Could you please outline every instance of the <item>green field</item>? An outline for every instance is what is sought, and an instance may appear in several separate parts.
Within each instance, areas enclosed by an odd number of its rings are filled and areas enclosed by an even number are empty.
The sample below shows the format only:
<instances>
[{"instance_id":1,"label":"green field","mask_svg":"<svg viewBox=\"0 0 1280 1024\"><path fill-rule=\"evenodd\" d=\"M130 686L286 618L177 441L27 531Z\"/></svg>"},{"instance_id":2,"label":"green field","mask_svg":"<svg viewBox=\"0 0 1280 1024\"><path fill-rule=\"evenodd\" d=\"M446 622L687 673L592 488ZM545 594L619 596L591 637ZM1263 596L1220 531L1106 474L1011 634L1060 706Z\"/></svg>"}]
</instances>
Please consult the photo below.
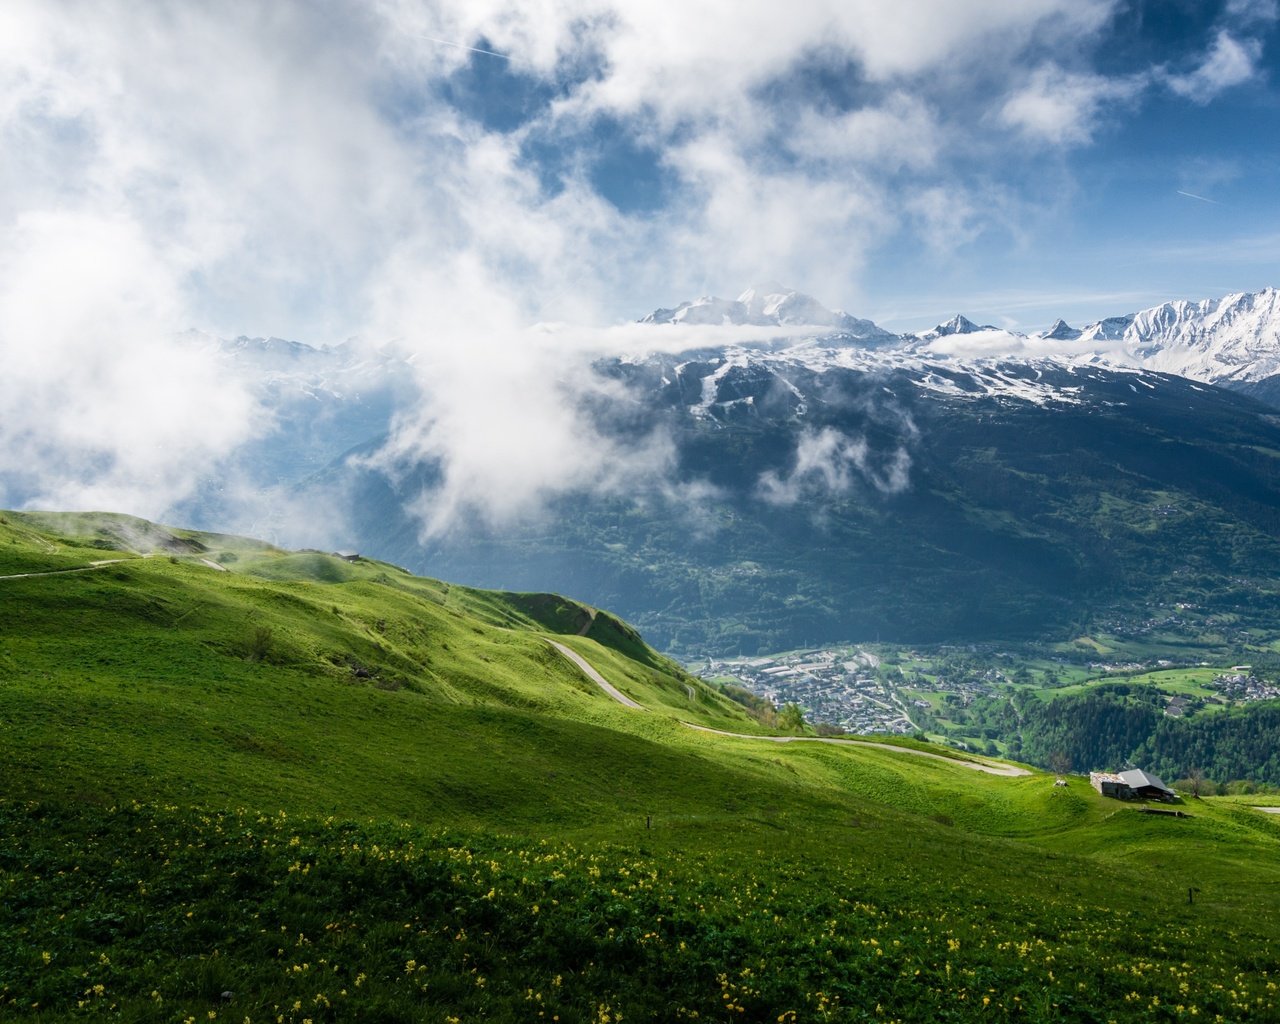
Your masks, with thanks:
<instances>
[{"instance_id":1,"label":"green field","mask_svg":"<svg viewBox=\"0 0 1280 1024\"><path fill-rule=\"evenodd\" d=\"M1210 668L1179 668L1129 674L1116 674L1098 675L1080 682L1057 687L1045 687L1034 691L1039 698L1046 699L1082 693L1098 683L1123 681L1132 685L1151 686L1167 694L1181 694L1192 697L1207 698L1220 696L1214 689L1205 685L1221 674L1229 670L1230 665Z\"/></svg>"},{"instance_id":2,"label":"green field","mask_svg":"<svg viewBox=\"0 0 1280 1024\"><path fill-rule=\"evenodd\" d=\"M1148 814L1096 795L1081 778L1060 789L1044 774L990 775L960 761L872 747L728 737L690 729L685 722L741 734L762 730L739 706L650 650L619 620L561 597L476 591L409 576L392 566L155 527L121 517L4 515L0 522L0 680L0 1019L271 1022L370 1021L942 1021L1275 1020L1280 1012L1280 820L1233 800L1186 800L1183 819ZM548 644L548 636L570 646L646 711L618 705Z\"/></svg>"}]
</instances>

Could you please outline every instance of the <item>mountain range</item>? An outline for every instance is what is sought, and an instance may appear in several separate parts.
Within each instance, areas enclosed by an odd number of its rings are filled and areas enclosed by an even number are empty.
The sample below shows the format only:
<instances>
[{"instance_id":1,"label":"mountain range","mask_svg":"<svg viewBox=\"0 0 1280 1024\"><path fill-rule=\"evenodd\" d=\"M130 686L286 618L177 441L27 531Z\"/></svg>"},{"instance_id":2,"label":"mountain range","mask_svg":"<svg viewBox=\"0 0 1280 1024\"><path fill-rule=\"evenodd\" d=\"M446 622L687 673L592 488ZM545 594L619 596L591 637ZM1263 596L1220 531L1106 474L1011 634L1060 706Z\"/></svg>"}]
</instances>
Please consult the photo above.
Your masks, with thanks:
<instances>
[{"instance_id":1,"label":"mountain range","mask_svg":"<svg viewBox=\"0 0 1280 1024\"><path fill-rule=\"evenodd\" d=\"M651 313L640 322L653 323L760 325L813 328L813 336L832 346L856 342L924 358L963 359L1009 358L1020 361L1041 358L1171 373L1197 380L1252 390L1280 373L1280 292L1273 288L1195 302L1176 300L1134 313L1110 317L1074 329L1060 318L1047 331L1024 333L974 323L960 313L925 333L892 334L871 321L828 309L811 297L772 283L751 288L734 301L705 297ZM1276 393L1274 381L1265 390Z\"/></svg>"},{"instance_id":2,"label":"mountain range","mask_svg":"<svg viewBox=\"0 0 1280 1024\"><path fill-rule=\"evenodd\" d=\"M865 366L963 366L968 373L978 365L1048 361L1066 366L1154 371L1233 388L1270 402L1280 400L1280 290L1273 288L1198 301L1175 300L1134 313L1112 316L1075 329L1060 318L1047 330L1026 333L975 323L959 313L926 332L895 334L866 319L826 308L815 298L771 282L750 288L733 300L707 296L650 312L637 321L661 329L664 325L780 328L778 338L765 342L711 346L736 355L765 359L786 352L784 359L816 367L825 363ZM225 340L189 331L188 343L214 346L238 368L247 368L277 408L305 398L315 405L307 411L319 436L310 447L334 455L378 432L396 408L410 400L404 359L391 347L369 349L354 342L319 348L274 337ZM654 334L654 348L665 347L661 332ZM279 450L279 437L269 442Z\"/></svg>"},{"instance_id":3,"label":"mountain range","mask_svg":"<svg viewBox=\"0 0 1280 1024\"><path fill-rule=\"evenodd\" d=\"M345 526L341 544L419 571L473 585L562 592L621 613L659 648L676 653L745 653L852 639L939 641L1062 636L1102 623L1124 629L1153 618L1179 618L1188 634L1280 628L1280 413L1264 402L1280 398L1280 304L1275 289L1196 303L1176 302L1073 329L1061 321L1045 332L1021 334L955 317L931 331L899 336L791 290L765 284L730 300L703 298L652 312L629 335L654 338L650 350L601 357L576 374L550 364L528 386L555 389L593 448L622 451L649 437L665 446L661 473L611 488L584 486L554 491L534 514L492 524L477 516L428 535L422 523L454 468L438 453L400 452L391 471L378 459L407 409L425 415L411 362L395 350L351 344L321 349L273 338L225 341L192 334L188 343L218 347L231 371L252 377L276 427L240 452L234 471L283 500L274 516L236 525L291 542L289 516L299 507ZM215 530L229 526L242 491L215 475L173 518Z\"/></svg>"}]
</instances>

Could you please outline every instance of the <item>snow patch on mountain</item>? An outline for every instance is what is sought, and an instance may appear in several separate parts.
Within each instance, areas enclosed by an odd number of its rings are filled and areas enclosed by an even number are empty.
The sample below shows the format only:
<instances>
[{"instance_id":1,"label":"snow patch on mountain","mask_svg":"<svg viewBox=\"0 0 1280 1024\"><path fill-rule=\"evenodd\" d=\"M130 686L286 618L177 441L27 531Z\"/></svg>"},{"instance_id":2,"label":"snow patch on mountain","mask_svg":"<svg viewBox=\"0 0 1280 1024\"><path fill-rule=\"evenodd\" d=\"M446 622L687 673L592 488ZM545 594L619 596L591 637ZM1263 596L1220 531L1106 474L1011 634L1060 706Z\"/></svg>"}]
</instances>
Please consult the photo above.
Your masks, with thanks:
<instances>
[{"instance_id":1,"label":"snow patch on mountain","mask_svg":"<svg viewBox=\"0 0 1280 1024\"><path fill-rule=\"evenodd\" d=\"M1280 373L1280 290L1269 288L1257 293L1237 293L1215 300L1169 302L1134 315L1122 338L1128 350L1148 368L1210 382L1254 382Z\"/></svg>"},{"instance_id":2,"label":"snow patch on mountain","mask_svg":"<svg viewBox=\"0 0 1280 1024\"><path fill-rule=\"evenodd\" d=\"M870 321L828 309L812 297L772 281L746 289L735 301L707 295L681 304L671 309L658 309L643 317L640 322L650 324L681 324L826 328L848 340L876 343L895 343L899 338Z\"/></svg>"},{"instance_id":3,"label":"snow patch on mountain","mask_svg":"<svg viewBox=\"0 0 1280 1024\"><path fill-rule=\"evenodd\" d=\"M862 351L873 349L886 357L891 353L908 353L924 359L965 362L1000 360L1023 362L1047 359L1068 365L1098 365L1119 369L1160 371L1210 383L1245 384L1280 375L1280 291L1274 288L1199 301L1172 301L1140 312L1105 318L1076 330L1060 319L1047 331L1028 334L977 324L960 314L925 333L894 335L871 322L827 309L811 297L771 282L746 290L736 302L709 298L649 314L644 323L695 323L813 326L813 336L777 339L774 346L798 359L802 347L821 353L849 346ZM835 358L827 354L810 357L822 360Z\"/></svg>"},{"instance_id":4,"label":"snow patch on mountain","mask_svg":"<svg viewBox=\"0 0 1280 1024\"><path fill-rule=\"evenodd\" d=\"M931 331L918 336L923 340L931 340L943 337L997 331L995 327L988 325L980 326L975 324L962 315L958 314L951 319L937 326Z\"/></svg>"},{"instance_id":5,"label":"snow patch on mountain","mask_svg":"<svg viewBox=\"0 0 1280 1024\"><path fill-rule=\"evenodd\" d=\"M1043 338L1060 341L1075 340L1079 339L1081 332L1070 327L1063 319L1059 318L1052 326L1049 330L1042 335Z\"/></svg>"}]
</instances>

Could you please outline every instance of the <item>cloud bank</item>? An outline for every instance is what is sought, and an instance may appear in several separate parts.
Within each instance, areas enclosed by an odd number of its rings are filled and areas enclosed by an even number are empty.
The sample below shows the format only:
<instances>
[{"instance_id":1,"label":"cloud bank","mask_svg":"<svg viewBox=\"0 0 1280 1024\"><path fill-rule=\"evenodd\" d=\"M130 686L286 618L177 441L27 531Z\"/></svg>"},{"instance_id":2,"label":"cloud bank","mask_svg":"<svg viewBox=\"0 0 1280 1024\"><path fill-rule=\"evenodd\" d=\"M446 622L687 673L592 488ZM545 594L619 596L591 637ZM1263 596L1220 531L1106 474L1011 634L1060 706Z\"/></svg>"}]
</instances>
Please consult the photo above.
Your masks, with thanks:
<instances>
[{"instance_id":1,"label":"cloud bank","mask_svg":"<svg viewBox=\"0 0 1280 1024\"><path fill-rule=\"evenodd\" d=\"M1274 3L1230 0L1193 61L1114 72L1093 59L1120 6L1117 0L907 0L807 0L784 11L765 0L570 0L534 5L498 0L403 0L206 4L11 0L0 13L0 503L107 506L155 515L187 496L273 424L256 391L207 349L175 340L189 327L224 336L273 334L330 344L354 336L404 352L422 400L400 419L381 459L388 468L416 455L440 461L446 476L426 520L480 507L502 515L570 487L606 489L663 473L670 456L661 437L599 439L566 395L604 386L581 367L589 353L633 344L628 332L553 330L531 344L530 322L607 324L678 299L777 276L856 311L866 270L884 246L906 246L945 259L1007 225L1021 186L1015 169L1053 149L1082 149L1157 88L1200 105L1259 78L1263 36L1275 23ZM561 384L538 394L528 381L550 378Z\"/></svg>"}]
</instances>

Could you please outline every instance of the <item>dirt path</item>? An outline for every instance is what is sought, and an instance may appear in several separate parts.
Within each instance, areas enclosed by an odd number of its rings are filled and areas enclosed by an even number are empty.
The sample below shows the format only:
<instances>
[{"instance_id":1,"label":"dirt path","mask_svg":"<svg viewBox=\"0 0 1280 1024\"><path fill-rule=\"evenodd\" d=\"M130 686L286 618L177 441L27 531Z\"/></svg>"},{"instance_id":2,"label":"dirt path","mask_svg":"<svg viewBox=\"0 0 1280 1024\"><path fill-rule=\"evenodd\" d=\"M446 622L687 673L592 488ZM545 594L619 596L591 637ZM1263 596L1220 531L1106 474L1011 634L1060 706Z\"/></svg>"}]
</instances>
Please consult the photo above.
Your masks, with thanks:
<instances>
[{"instance_id":1,"label":"dirt path","mask_svg":"<svg viewBox=\"0 0 1280 1024\"><path fill-rule=\"evenodd\" d=\"M547 642L561 654L579 668L588 678L602 689L608 695L621 704L630 708L642 711L646 710L643 706L624 694L606 680L587 662L579 655L568 647L548 638Z\"/></svg>"},{"instance_id":2,"label":"dirt path","mask_svg":"<svg viewBox=\"0 0 1280 1024\"><path fill-rule=\"evenodd\" d=\"M588 608L589 616L587 621L577 632L577 636L586 636L594 624L597 616L597 610L594 608Z\"/></svg>"},{"instance_id":3,"label":"dirt path","mask_svg":"<svg viewBox=\"0 0 1280 1024\"><path fill-rule=\"evenodd\" d=\"M681 721L682 725L698 731L731 738L749 740L761 740L774 743L813 742L837 745L867 747L932 759L994 775L1006 777L1030 776L1032 772L1015 766L968 761L918 749L865 740L856 740L827 737L776 736L739 734ZM579 668L588 678L615 700L627 707L642 711L647 709L618 690L604 679L585 659L564 645L544 637L550 645Z\"/></svg>"},{"instance_id":4,"label":"dirt path","mask_svg":"<svg viewBox=\"0 0 1280 1024\"><path fill-rule=\"evenodd\" d=\"M54 570L6 575L0 576L0 580L31 578L91 571L109 565L132 560L122 558L118 559L108 559L95 561L86 566Z\"/></svg>"},{"instance_id":5,"label":"dirt path","mask_svg":"<svg viewBox=\"0 0 1280 1024\"><path fill-rule=\"evenodd\" d=\"M867 747L932 759L998 776L1010 777L1029 776L1031 771L1011 765L997 765L963 760L923 750L872 741L845 739L829 737L773 736L732 733L682 721L685 726L695 730L733 738L757 740L779 743L802 742L813 742L847 746Z\"/></svg>"}]
</instances>

